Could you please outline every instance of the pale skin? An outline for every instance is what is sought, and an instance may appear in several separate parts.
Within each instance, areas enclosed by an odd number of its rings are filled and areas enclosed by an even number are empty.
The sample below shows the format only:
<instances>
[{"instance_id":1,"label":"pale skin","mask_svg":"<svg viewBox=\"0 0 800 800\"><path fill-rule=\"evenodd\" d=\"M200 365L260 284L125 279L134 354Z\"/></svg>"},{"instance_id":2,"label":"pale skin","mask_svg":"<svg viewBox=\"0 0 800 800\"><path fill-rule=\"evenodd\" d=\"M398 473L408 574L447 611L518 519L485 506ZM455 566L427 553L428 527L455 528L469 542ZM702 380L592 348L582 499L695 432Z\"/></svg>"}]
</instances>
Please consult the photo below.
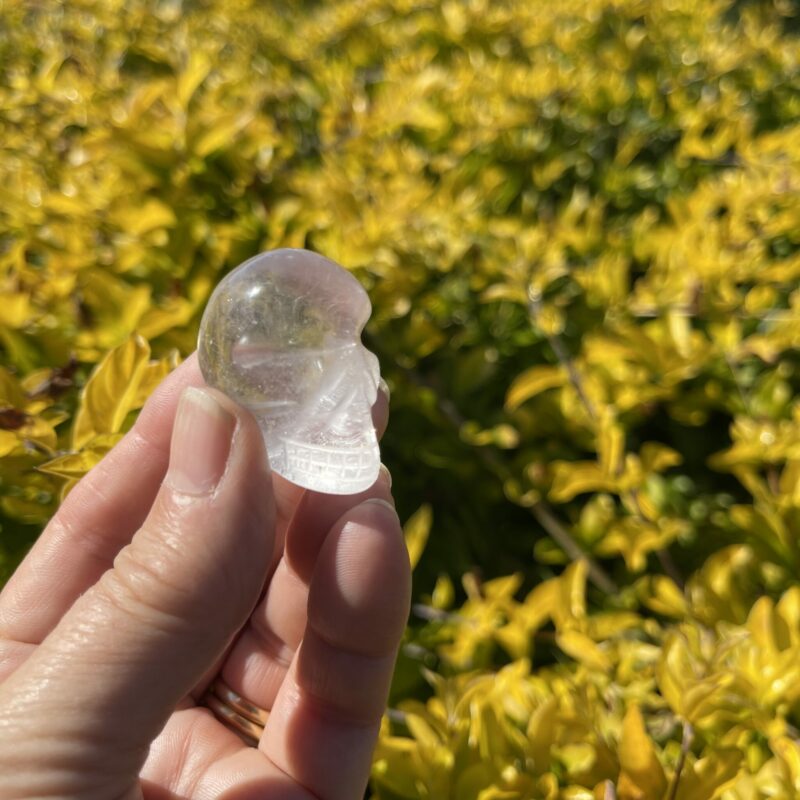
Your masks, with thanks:
<instances>
[{"instance_id":1,"label":"pale skin","mask_svg":"<svg viewBox=\"0 0 800 800\"><path fill-rule=\"evenodd\" d=\"M217 799L353 800L362 797L410 601L410 567L385 470L369 490L354 496L332 496L301 490L270 473L261 435L251 415L205 384L193 356L158 387L132 429L111 453L74 488L0 596L0 798ZM236 692L271 712L257 747L248 745L197 702L217 674ZM379 432L385 427L389 401L380 393L373 414Z\"/></svg>"}]
</instances>

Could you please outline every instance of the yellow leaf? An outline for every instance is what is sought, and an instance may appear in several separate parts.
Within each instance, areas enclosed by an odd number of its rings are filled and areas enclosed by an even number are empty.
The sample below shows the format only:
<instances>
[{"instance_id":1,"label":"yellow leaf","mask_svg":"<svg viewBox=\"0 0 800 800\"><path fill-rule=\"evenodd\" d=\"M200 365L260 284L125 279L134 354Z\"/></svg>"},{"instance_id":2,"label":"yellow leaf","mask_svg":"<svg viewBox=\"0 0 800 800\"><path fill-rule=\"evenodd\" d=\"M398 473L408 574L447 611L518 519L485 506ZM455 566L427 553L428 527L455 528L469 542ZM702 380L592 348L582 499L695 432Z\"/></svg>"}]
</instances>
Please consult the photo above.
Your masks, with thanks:
<instances>
[{"instance_id":1,"label":"yellow leaf","mask_svg":"<svg viewBox=\"0 0 800 800\"><path fill-rule=\"evenodd\" d=\"M480 298L481 302L489 302L505 300L517 303L521 305L526 305L528 301L528 297L524 288L516 285L502 283L498 283L490 286L480 294Z\"/></svg>"},{"instance_id":2,"label":"yellow leaf","mask_svg":"<svg viewBox=\"0 0 800 800\"><path fill-rule=\"evenodd\" d=\"M84 387L81 398L81 405L76 415L72 436L72 450L79 450L95 435L103 433L115 433L119 431L126 416L133 409L141 378L146 368L150 351L148 343L141 337L135 335L108 353L97 366Z\"/></svg>"},{"instance_id":3,"label":"yellow leaf","mask_svg":"<svg viewBox=\"0 0 800 800\"><path fill-rule=\"evenodd\" d=\"M557 336L563 333L566 323L564 312L554 304L548 303L541 306L535 318L536 326L547 336Z\"/></svg>"},{"instance_id":4,"label":"yellow leaf","mask_svg":"<svg viewBox=\"0 0 800 800\"><path fill-rule=\"evenodd\" d=\"M524 619L520 617L505 625L497 629L495 636L496 641L515 659L523 658L529 654L531 639L530 634Z\"/></svg>"},{"instance_id":5,"label":"yellow leaf","mask_svg":"<svg viewBox=\"0 0 800 800\"><path fill-rule=\"evenodd\" d=\"M555 614L561 613L559 605L561 598L561 578L552 578L537 585L525 598L518 612L528 631L533 632L537 630Z\"/></svg>"},{"instance_id":6,"label":"yellow leaf","mask_svg":"<svg viewBox=\"0 0 800 800\"><path fill-rule=\"evenodd\" d=\"M99 360L104 352L122 343L134 332L139 321L151 304L151 286L144 284L133 285L109 272L93 269L81 273L80 293L87 310L94 321L92 327L82 327L76 338L78 358L82 360Z\"/></svg>"},{"instance_id":7,"label":"yellow leaf","mask_svg":"<svg viewBox=\"0 0 800 800\"><path fill-rule=\"evenodd\" d=\"M40 471L72 480L81 478L95 466L122 437L121 433L101 435L93 438L88 445L78 452L62 455L37 467Z\"/></svg>"},{"instance_id":8,"label":"yellow leaf","mask_svg":"<svg viewBox=\"0 0 800 800\"><path fill-rule=\"evenodd\" d=\"M682 773L677 794L675 800L717 800L736 777L744 755L739 749L729 748L717 748L712 755L701 759L692 765L691 770L686 770Z\"/></svg>"},{"instance_id":9,"label":"yellow leaf","mask_svg":"<svg viewBox=\"0 0 800 800\"><path fill-rule=\"evenodd\" d=\"M562 651L591 670L596 670L606 674L610 673L612 669L612 664L608 656L586 635L575 629L565 629L556 632L556 643Z\"/></svg>"},{"instance_id":10,"label":"yellow leaf","mask_svg":"<svg viewBox=\"0 0 800 800\"><path fill-rule=\"evenodd\" d=\"M622 470L622 463L625 451L625 434L623 428L615 422L611 414L604 414L600 426L597 443L600 466L605 476L612 478L616 477Z\"/></svg>"},{"instance_id":11,"label":"yellow leaf","mask_svg":"<svg viewBox=\"0 0 800 800\"><path fill-rule=\"evenodd\" d=\"M686 314L678 312L673 308L667 309L666 319L669 332L676 346L676 349L681 356L688 357L691 353L691 326L689 318Z\"/></svg>"},{"instance_id":12,"label":"yellow leaf","mask_svg":"<svg viewBox=\"0 0 800 800\"><path fill-rule=\"evenodd\" d=\"M684 594L671 578L661 575L645 576L636 583L637 587L642 593L643 602L650 610L663 615L680 619L687 613L688 607Z\"/></svg>"},{"instance_id":13,"label":"yellow leaf","mask_svg":"<svg viewBox=\"0 0 800 800\"><path fill-rule=\"evenodd\" d=\"M20 441L19 439L12 431L0 430L0 457L6 456L14 450Z\"/></svg>"},{"instance_id":14,"label":"yellow leaf","mask_svg":"<svg viewBox=\"0 0 800 800\"><path fill-rule=\"evenodd\" d=\"M446 609L450 607L454 601L455 593L453 583L448 574L444 573L439 575L431 595L431 604L434 608L441 609Z\"/></svg>"},{"instance_id":15,"label":"yellow leaf","mask_svg":"<svg viewBox=\"0 0 800 800\"><path fill-rule=\"evenodd\" d=\"M415 775L413 767L418 748L418 743L411 738L386 735L381 735L378 741L372 768L372 776L373 782L397 796L403 798L410 798L415 796Z\"/></svg>"},{"instance_id":16,"label":"yellow leaf","mask_svg":"<svg viewBox=\"0 0 800 800\"><path fill-rule=\"evenodd\" d=\"M800 792L800 745L796 742L786 737L777 737L770 741L770 747L786 767L792 784L792 788Z\"/></svg>"},{"instance_id":17,"label":"yellow leaf","mask_svg":"<svg viewBox=\"0 0 800 800\"><path fill-rule=\"evenodd\" d=\"M57 437L54 427L66 417L62 414L58 414L51 419L47 419L41 416L29 416L23 425L15 431L19 438L27 442L33 442L48 451L55 449L57 441Z\"/></svg>"},{"instance_id":18,"label":"yellow leaf","mask_svg":"<svg viewBox=\"0 0 800 800\"><path fill-rule=\"evenodd\" d=\"M137 324L137 330L144 338L151 340L173 328L185 326L191 318L195 310L195 306L184 298L177 297L164 302L158 306L153 306L147 309Z\"/></svg>"},{"instance_id":19,"label":"yellow leaf","mask_svg":"<svg viewBox=\"0 0 800 800\"><path fill-rule=\"evenodd\" d=\"M0 406L10 406L17 409L24 409L26 406L27 399L18 379L6 368L0 365Z\"/></svg>"},{"instance_id":20,"label":"yellow leaf","mask_svg":"<svg viewBox=\"0 0 800 800\"><path fill-rule=\"evenodd\" d=\"M776 606L776 623L778 630L779 646L783 649L790 645L796 648L800 643L800 587L795 585L786 591L781 597Z\"/></svg>"},{"instance_id":21,"label":"yellow leaf","mask_svg":"<svg viewBox=\"0 0 800 800\"><path fill-rule=\"evenodd\" d=\"M508 390L506 397L505 406L508 411L514 411L523 403L544 391L561 386L565 383L566 376L562 366L536 366L525 371L515 378Z\"/></svg>"},{"instance_id":22,"label":"yellow leaf","mask_svg":"<svg viewBox=\"0 0 800 800\"><path fill-rule=\"evenodd\" d=\"M675 450L665 445L655 442L646 442L641 446L640 455L643 470L647 473L657 473L665 470L682 462L682 456Z\"/></svg>"},{"instance_id":23,"label":"yellow leaf","mask_svg":"<svg viewBox=\"0 0 800 800\"><path fill-rule=\"evenodd\" d=\"M544 773L550 763L550 754L552 746L556 739L556 731L558 716L558 703L555 697L549 697L540 705L536 709L529 720L527 728L527 735L530 745L530 755L533 759L534 769L538 774Z\"/></svg>"},{"instance_id":24,"label":"yellow leaf","mask_svg":"<svg viewBox=\"0 0 800 800\"><path fill-rule=\"evenodd\" d=\"M186 110L194 93L206 78L211 70L211 63L207 55L199 49L195 49L190 54L187 66L180 74L177 81L177 94L178 100L182 107Z\"/></svg>"},{"instance_id":25,"label":"yellow leaf","mask_svg":"<svg viewBox=\"0 0 800 800\"><path fill-rule=\"evenodd\" d=\"M508 790L498 786L494 785L481 790L478 795L477 800L520 800L523 796L521 793L515 790Z\"/></svg>"},{"instance_id":26,"label":"yellow leaf","mask_svg":"<svg viewBox=\"0 0 800 800\"><path fill-rule=\"evenodd\" d=\"M406 108L403 122L407 125L436 132L440 132L448 126L450 122L448 116L426 101L410 103Z\"/></svg>"},{"instance_id":27,"label":"yellow leaf","mask_svg":"<svg viewBox=\"0 0 800 800\"><path fill-rule=\"evenodd\" d=\"M594 549L598 555L609 555L620 553L624 557L629 570L636 572L643 570L646 565L646 558L648 553L666 546L680 535L685 532L687 523L683 520L661 516L655 524L645 519L629 516L613 521L606 534Z\"/></svg>"},{"instance_id":28,"label":"yellow leaf","mask_svg":"<svg viewBox=\"0 0 800 800\"><path fill-rule=\"evenodd\" d=\"M568 566L558 580L558 587L557 604L553 611L554 620L557 626L563 626L575 620L580 620L586 617L586 609L585 598L588 569L588 562L584 559L579 559Z\"/></svg>"},{"instance_id":29,"label":"yellow leaf","mask_svg":"<svg viewBox=\"0 0 800 800\"><path fill-rule=\"evenodd\" d=\"M416 566L426 545L432 524L432 510L430 504L424 504L409 518L404 526L404 535L412 569Z\"/></svg>"},{"instance_id":30,"label":"yellow leaf","mask_svg":"<svg viewBox=\"0 0 800 800\"><path fill-rule=\"evenodd\" d=\"M2 297L2 303L0 303L0 325L7 326L13 328L19 328L25 325L30 319L33 314L29 295L22 293L3 292Z\"/></svg>"},{"instance_id":31,"label":"yellow leaf","mask_svg":"<svg viewBox=\"0 0 800 800\"><path fill-rule=\"evenodd\" d=\"M40 466L39 470L43 472L65 478L71 478L84 475L99 462L100 458L95 456L94 452L88 449L84 449L76 453L71 453L56 458Z\"/></svg>"},{"instance_id":32,"label":"yellow leaf","mask_svg":"<svg viewBox=\"0 0 800 800\"><path fill-rule=\"evenodd\" d=\"M510 575L497 578L485 582L482 586L482 593L487 600L506 601L513 597L523 580L523 573L517 572Z\"/></svg>"},{"instance_id":33,"label":"yellow leaf","mask_svg":"<svg viewBox=\"0 0 800 800\"><path fill-rule=\"evenodd\" d=\"M176 223L175 212L163 202L155 198L150 198L137 207L129 206L119 210L112 216L112 220L126 232L134 236L139 236L157 228L170 227Z\"/></svg>"},{"instance_id":34,"label":"yellow leaf","mask_svg":"<svg viewBox=\"0 0 800 800\"><path fill-rule=\"evenodd\" d=\"M621 773L618 786L618 800L659 800L667 787L667 780L662 766L656 754L653 743L645 728L644 721L638 706L632 705L628 710L623 720L621 737L618 748Z\"/></svg>"},{"instance_id":35,"label":"yellow leaf","mask_svg":"<svg viewBox=\"0 0 800 800\"><path fill-rule=\"evenodd\" d=\"M554 502L567 502L579 494L597 491L613 491L616 485L616 481L609 478L597 463L585 461L574 462L556 461L553 465L553 483L549 495Z\"/></svg>"},{"instance_id":36,"label":"yellow leaf","mask_svg":"<svg viewBox=\"0 0 800 800\"><path fill-rule=\"evenodd\" d=\"M440 742L440 738L432 726L422 717L416 714L411 713L407 713L406 718L406 724L413 737L421 746L434 750L438 749Z\"/></svg>"},{"instance_id":37,"label":"yellow leaf","mask_svg":"<svg viewBox=\"0 0 800 800\"><path fill-rule=\"evenodd\" d=\"M597 751L592 744L585 742L576 742L554 746L553 754L557 760L563 764L568 774L572 776L587 772L594 766L597 758ZM591 800L591 795L588 791L584 792L564 795L569 800Z\"/></svg>"},{"instance_id":38,"label":"yellow leaf","mask_svg":"<svg viewBox=\"0 0 800 800\"><path fill-rule=\"evenodd\" d=\"M213 126L202 131L194 143L193 150L198 157L203 158L232 141L240 131L246 127L253 120L253 114L249 112L245 113L236 112L218 117Z\"/></svg>"},{"instance_id":39,"label":"yellow leaf","mask_svg":"<svg viewBox=\"0 0 800 800\"><path fill-rule=\"evenodd\" d=\"M167 356L159 360L148 363L142 372L132 404L132 409L141 408L150 395L166 376L180 364L180 357L176 349Z\"/></svg>"}]
</instances>

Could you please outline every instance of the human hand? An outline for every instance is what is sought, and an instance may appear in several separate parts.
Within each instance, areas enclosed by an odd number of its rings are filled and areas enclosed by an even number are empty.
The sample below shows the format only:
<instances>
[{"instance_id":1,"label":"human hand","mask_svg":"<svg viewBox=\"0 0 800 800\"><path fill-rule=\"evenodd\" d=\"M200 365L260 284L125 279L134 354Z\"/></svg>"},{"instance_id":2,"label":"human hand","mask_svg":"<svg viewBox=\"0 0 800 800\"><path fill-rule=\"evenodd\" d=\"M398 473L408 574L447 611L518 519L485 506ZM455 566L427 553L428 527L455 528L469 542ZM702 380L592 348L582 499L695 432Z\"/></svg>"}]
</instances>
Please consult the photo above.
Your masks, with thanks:
<instances>
[{"instance_id":1,"label":"human hand","mask_svg":"<svg viewBox=\"0 0 800 800\"><path fill-rule=\"evenodd\" d=\"M388 473L383 472L373 487L356 496L332 496L301 490L269 472L260 432L252 416L204 384L193 356L166 379L145 406L130 433L74 488L0 596L0 798L228 798L318 798L351 800L362 796L410 600L410 569L400 526L393 508ZM257 746L250 746L199 702L217 676L235 692L270 713ZM388 401L381 393L374 412L379 431L386 425Z\"/></svg>"}]
</instances>

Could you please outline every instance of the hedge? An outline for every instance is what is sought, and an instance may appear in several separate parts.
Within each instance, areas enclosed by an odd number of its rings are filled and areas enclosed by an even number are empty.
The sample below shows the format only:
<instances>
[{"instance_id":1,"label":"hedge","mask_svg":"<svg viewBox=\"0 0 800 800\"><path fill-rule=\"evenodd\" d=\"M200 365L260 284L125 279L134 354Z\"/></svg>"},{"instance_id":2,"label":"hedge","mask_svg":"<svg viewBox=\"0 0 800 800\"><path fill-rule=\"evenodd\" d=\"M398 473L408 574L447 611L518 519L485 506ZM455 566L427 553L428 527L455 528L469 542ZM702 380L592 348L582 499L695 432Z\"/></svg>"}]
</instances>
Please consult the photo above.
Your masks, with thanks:
<instances>
[{"instance_id":1,"label":"hedge","mask_svg":"<svg viewBox=\"0 0 800 800\"><path fill-rule=\"evenodd\" d=\"M349 267L369 291L375 310L365 336L392 388L392 420L383 444L415 568L413 608L375 758L370 792L375 799L452 798L459 800L749 800L800 797L800 188L800 28L795 3L721 0L342 0L337 3L239 0L7 0L0 12L0 568L6 579L63 495L128 429L153 386L193 349L202 307L220 276L254 253L279 246L311 247Z\"/></svg>"}]
</instances>

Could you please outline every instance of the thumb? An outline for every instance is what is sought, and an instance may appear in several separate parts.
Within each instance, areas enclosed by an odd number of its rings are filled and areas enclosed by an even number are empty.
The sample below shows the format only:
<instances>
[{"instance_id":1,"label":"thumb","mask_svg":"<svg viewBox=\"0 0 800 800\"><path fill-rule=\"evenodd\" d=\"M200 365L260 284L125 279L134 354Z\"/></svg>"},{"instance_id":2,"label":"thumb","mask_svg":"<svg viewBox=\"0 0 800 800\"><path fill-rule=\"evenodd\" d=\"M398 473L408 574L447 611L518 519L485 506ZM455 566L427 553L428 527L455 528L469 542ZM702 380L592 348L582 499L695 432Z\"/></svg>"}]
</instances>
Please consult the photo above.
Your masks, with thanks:
<instances>
[{"instance_id":1,"label":"thumb","mask_svg":"<svg viewBox=\"0 0 800 800\"><path fill-rule=\"evenodd\" d=\"M20 789L0 796L43 796L56 786L56 794L106 797L120 795L132 787L149 747L178 703L224 651L257 602L273 548L274 510L271 483L261 434L252 416L212 389L187 388L181 399L173 432L168 472L146 521L96 585L79 598L29 660L0 687L0 773L18 783Z\"/></svg>"}]
</instances>

